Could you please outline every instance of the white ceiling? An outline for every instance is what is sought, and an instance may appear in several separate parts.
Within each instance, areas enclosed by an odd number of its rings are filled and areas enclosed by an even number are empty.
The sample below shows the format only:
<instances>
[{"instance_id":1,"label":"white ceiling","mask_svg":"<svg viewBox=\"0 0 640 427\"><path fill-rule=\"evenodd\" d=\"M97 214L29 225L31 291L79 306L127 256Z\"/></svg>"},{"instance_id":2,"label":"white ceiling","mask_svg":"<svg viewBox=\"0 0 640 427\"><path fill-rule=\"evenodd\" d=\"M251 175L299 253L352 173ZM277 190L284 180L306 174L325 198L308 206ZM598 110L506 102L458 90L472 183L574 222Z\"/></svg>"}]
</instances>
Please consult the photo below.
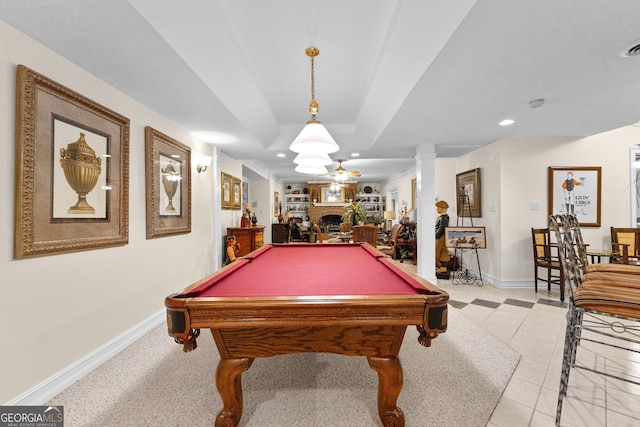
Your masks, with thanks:
<instances>
[{"instance_id":1,"label":"white ceiling","mask_svg":"<svg viewBox=\"0 0 640 427\"><path fill-rule=\"evenodd\" d=\"M320 104L319 117L342 149L331 158L348 159L343 166L364 173L360 181L383 181L414 167L417 146L433 143L437 157L456 157L499 139L587 136L638 122L640 115L640 56L624 57L618 54L623 48L640 43L640 1L634 0L327 0L128 0L0 0L0 18L122 91L191 131L206 130L230 135L236 142L219 146L226 154L272 172L273 177L285 182L310 180L317 177L295 173L289 145L309 118L310 62L304 50L313 44L322 52L316 59L316 98ZM530 109L529 102L542 97L545 101L542 108ZM513 126L501 127L496 124L505 117L515 119ZM354 150L362 156L351 160ZM276 153L287 153L283 160Z\"/></svg>"}]
</instances>

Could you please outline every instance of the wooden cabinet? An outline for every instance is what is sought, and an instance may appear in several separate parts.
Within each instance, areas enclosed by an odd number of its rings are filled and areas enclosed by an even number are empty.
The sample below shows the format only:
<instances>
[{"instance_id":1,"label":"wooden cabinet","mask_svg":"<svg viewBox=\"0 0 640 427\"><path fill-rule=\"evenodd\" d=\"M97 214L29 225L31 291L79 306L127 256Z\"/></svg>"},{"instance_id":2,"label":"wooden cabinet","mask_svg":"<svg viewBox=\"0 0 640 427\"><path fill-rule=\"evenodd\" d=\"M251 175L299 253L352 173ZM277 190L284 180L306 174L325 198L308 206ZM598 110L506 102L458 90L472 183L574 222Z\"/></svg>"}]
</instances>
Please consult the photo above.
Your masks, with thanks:
<instances>
[{"instance_id":1,"label":"wooden cabinet","mask_svg":"<svg viewBox=\"0 0 640 427\"><path fill-rule=\"evenodd\" d=\"M286 243L288 240L287 226L284 224L272 224L272 243Z\"/></svg>"},{"instance_id":2,"label":"wooden cabinet","mask_svg":"<svg viewBox=\"0 0 640 427\"><path fill-rule=\"evenodd\" d=\"M258 226L244 227L235 228L231 227L227 228L227 236L234 235L241 246L240 251L237 252L236 256L243 256L263 246L264 240L264 226Z\"/></svg>"}]
</instances>

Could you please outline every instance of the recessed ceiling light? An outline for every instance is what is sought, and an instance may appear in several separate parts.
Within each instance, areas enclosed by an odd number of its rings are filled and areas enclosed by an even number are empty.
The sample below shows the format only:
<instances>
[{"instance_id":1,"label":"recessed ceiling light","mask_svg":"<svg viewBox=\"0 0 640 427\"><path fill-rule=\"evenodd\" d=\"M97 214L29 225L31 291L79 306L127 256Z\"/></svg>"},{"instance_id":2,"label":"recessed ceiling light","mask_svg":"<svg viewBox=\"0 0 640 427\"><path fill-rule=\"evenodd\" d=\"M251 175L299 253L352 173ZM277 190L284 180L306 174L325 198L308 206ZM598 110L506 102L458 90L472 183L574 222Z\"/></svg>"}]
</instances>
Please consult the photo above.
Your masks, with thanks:
<instances>
[{"instance_id":1,"label":"recessed ceiling light","mask_svg":"<svg viewBox=\"0 0 640 427\"><path fill-rule=\"evenodd\" d=\"M226 144L233 143L237 142L238 138L233 135L221 132L213 131L195 131L190 133L192 136L202 141L213 144Z\"/></svg>"},{"instance_id":2,"label":"recessed ceiling light","mask_svg":"<svg viewBox=\"0 0 640 427\"><path fill-rule=\"evenodd\" d=\"M500 122L499 123L500 126L506 126L510 125L514 123L514 120L512 119L505 119Z\"/></svg>"},{"instance_id":3,"label":"recessed ceiling light","mask_svg":"<svg viewBox=\"0 0 640 427\"><path fill-rule=\"evenodd\" d=\"M278 152L277 157L282 158L286 157L286 154L282 153L279 153Z\"/></svg>"},{"instance_id":4,"label":"recessed ceiling light","mask_svg":"<svg viewBox=\"0 0 640 427\"><path fill-rule=\"evenodd\" d=\"M355 152L351 154L351 157L359 157L360 155L360 153L356 152Z\"/></svg>"}]
</instances>

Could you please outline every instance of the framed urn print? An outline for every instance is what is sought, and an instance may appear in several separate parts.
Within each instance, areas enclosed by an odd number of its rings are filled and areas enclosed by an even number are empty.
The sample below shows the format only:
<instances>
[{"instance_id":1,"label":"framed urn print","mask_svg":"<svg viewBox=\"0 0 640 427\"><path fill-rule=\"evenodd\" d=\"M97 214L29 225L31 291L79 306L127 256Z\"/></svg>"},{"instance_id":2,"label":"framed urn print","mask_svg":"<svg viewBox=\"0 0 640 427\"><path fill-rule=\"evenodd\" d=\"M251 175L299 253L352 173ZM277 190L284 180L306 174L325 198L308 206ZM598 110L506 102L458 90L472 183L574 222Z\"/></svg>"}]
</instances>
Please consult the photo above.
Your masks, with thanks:
<instances>
[{"instance_id":1,"label":"framed urn print","mask_svg":"<svg viewBox=\"0 0 640 427\"><path fill-rule=\"evenodd\" d=\"M145 159L146 181L146 237L149 239L191 232L191 175L190 171L191 159L191 151L190 147L148 126L145 129Z\"/></svg>"},{"instance_id":2,"label":"framed urn print","mask_svg":"<svg viewBox=\"0 0 640 427\"><path fill-rule=\"evenodd\" d=\"M16 91L16 155L14 231L14 257L18 259L124 245L128 243L129 135L130 129L129 119L20 64L17 68Z\"/></svg>"},{"instance_id":3,"label":"framed urn print","mask_svg":"<svg viewBox=\"0 0 640 427\"><path fill-rule=\"evenodd\" d=\"M242 210L242 182L240 178L232 177L233 206L233 210Z\"/></svg>"},{"instance_id":4,"label":"framed urn print","mask_svg":"<svg viewBox=\"0 0 640 427\"><path fill-rule=\"evenodd\" d=\"M221 172L221 209L233 209L233 178L231 175Z\"/></svg>"},{"instance_id":5,"label":"framed urn print","mask_svg":"<svg viewBox=\"0 0 640 427\"><path fill-rule=\"evenodd\" d=\"M480 169L476 168L468 171L456 174L457 217L481 217L481 194Z\"/></svg>"}]
</instances>

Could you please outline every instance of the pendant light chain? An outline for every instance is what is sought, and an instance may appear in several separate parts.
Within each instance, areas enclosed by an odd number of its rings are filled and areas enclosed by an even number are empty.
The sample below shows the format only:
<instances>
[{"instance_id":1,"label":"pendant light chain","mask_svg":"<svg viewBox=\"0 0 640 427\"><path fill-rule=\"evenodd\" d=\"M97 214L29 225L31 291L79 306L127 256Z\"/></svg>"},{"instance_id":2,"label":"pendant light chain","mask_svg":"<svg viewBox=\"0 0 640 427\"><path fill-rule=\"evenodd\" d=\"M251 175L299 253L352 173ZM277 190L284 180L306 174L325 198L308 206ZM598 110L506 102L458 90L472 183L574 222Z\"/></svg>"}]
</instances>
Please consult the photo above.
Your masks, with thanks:
<instances>
[{"instance_id":1,"label":"pendant light chain","mask_svg":"<svg viewBox=\"0 0 640 427\"><path fill-rule=\"evenodd\" d=\"M315 56L319 55L319 48L311 47L306 50L306 54L310 57L311 61L311 101L309 106L309 110L312 116L312 120L314 120L319 111L319 105L315 98Z\"/></svg>"},{"instance_id":2,"label":"pendant light chain","mask_svg":"<svg viewBox=\"0 0 640 427\"><path fill-rule=\"evenodd\" d=\"M315 67L314 65L315 63L313 55L311 58L311 96L312 100L315 100Z\"/></svg>"}]
</instances>

